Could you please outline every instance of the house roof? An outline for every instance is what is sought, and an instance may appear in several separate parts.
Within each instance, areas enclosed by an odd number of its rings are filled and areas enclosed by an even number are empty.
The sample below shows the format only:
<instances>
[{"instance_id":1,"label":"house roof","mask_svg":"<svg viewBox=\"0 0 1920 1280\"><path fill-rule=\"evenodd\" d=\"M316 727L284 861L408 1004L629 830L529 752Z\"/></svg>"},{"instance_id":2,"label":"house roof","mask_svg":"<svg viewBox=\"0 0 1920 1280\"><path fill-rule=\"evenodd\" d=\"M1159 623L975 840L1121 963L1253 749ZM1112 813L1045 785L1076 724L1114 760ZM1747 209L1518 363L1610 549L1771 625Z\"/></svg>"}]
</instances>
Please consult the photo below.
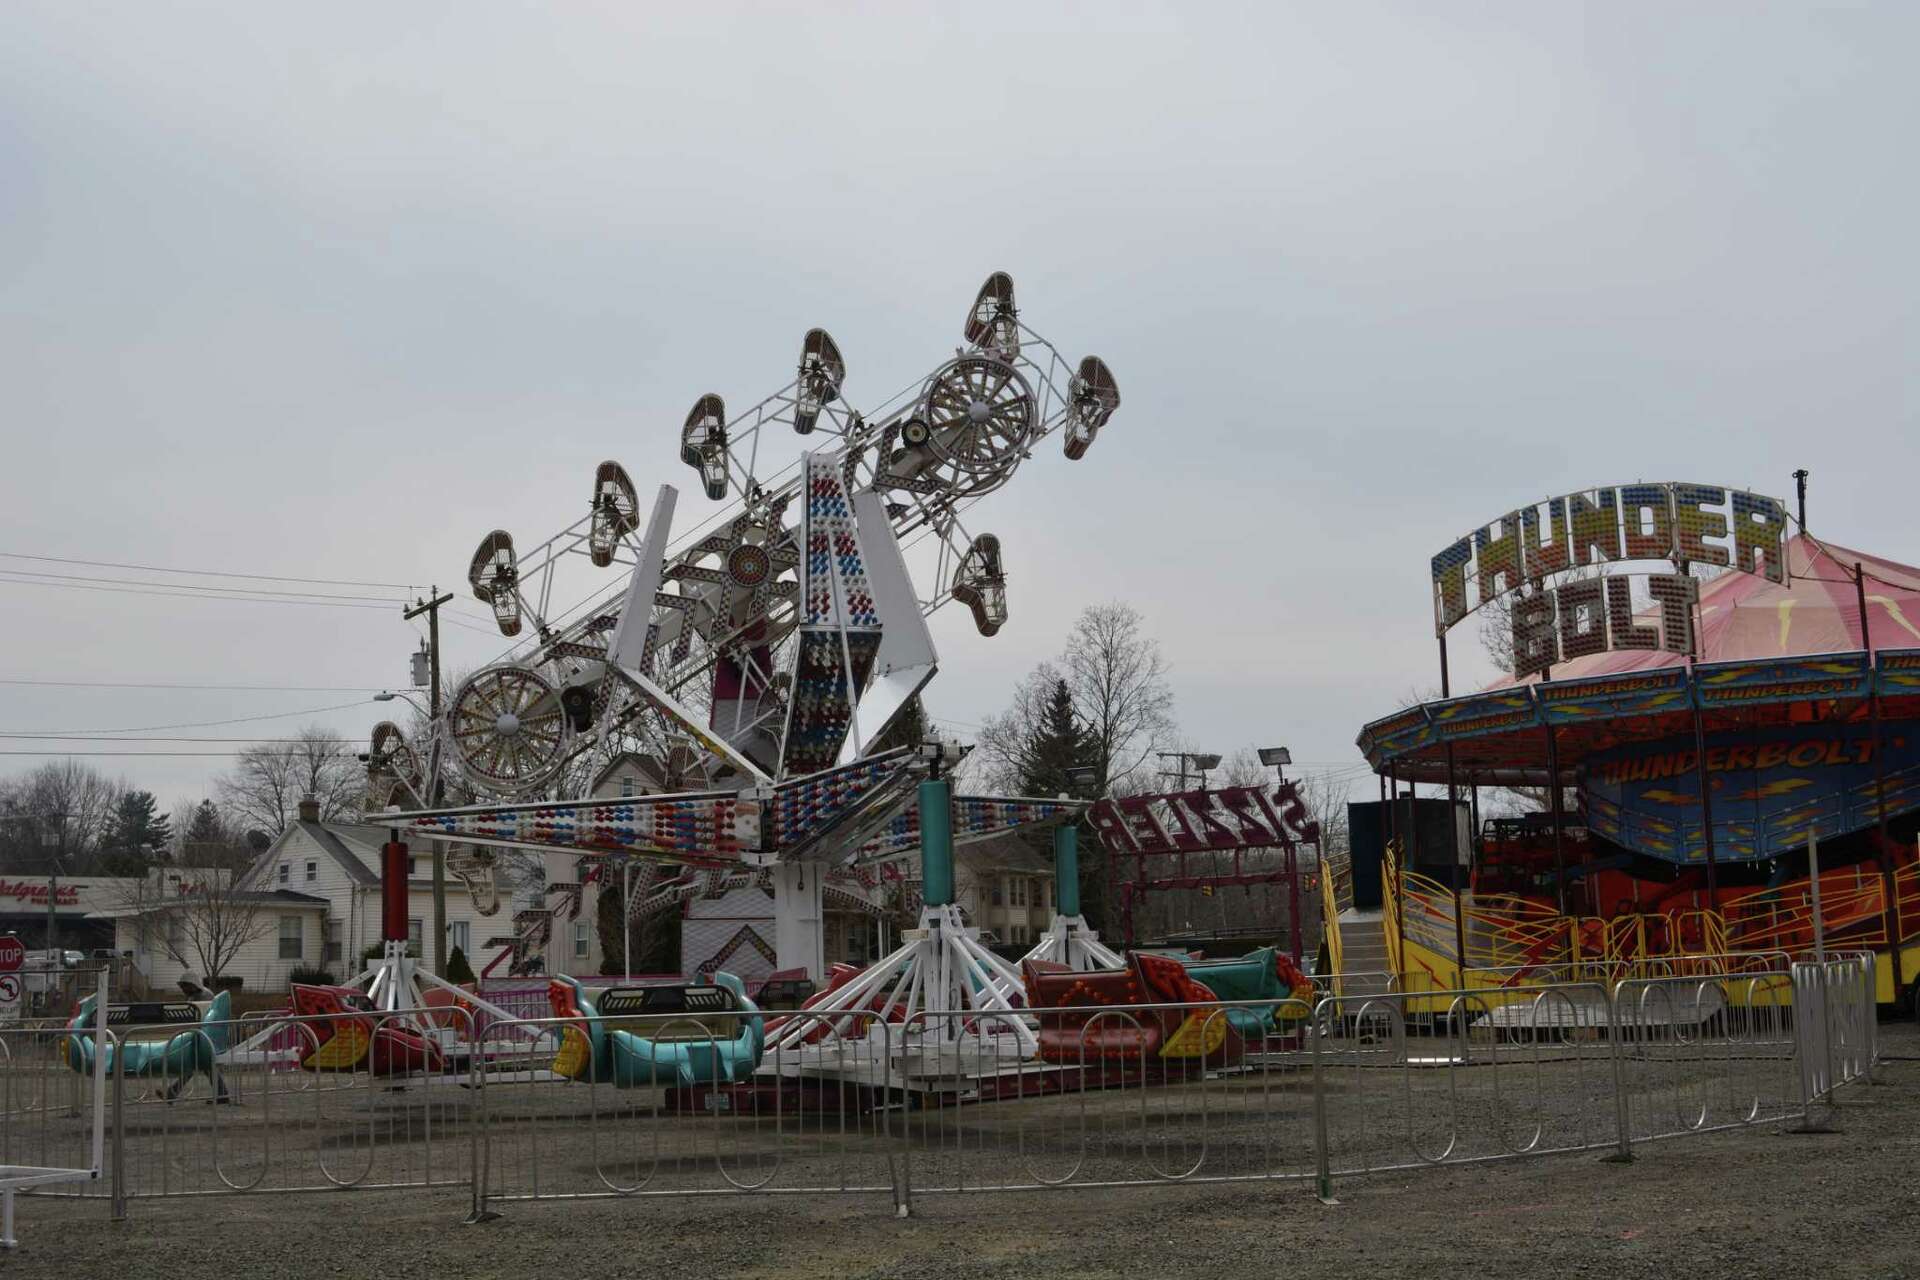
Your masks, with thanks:
<instances>
[{"instance_id":1,"label":"house roof","mask_svg":"<svg viewBox=\"0 0 1920 1280\"><path fill-rule=\"evenodd\" d=\"M326 899L290 890L280 889L271 891L237 891L230 896L238 901L293 910L324 911L331 905ZM140 904L131 904L111 909L88 912L84 919L120 919L152 914L172 909L180 905L184 899L176 897Z\"/></svg>"},{"instance_id":2,"label":"house roof","mask_svg":"<svg viewBox=\"0 0 1920 1280\"><path fill-rule=\"evenodd\" d=\"M380 844L385 841L384 828L368 824L331 823L299 820L288 826L260 856L249 873L249 879L261 869L273 865L296 828L334 859L355 883L371 886L379 884L379 877L365 858L349 845L369 846L375 858Z\"/></svg>"}]
</instances>

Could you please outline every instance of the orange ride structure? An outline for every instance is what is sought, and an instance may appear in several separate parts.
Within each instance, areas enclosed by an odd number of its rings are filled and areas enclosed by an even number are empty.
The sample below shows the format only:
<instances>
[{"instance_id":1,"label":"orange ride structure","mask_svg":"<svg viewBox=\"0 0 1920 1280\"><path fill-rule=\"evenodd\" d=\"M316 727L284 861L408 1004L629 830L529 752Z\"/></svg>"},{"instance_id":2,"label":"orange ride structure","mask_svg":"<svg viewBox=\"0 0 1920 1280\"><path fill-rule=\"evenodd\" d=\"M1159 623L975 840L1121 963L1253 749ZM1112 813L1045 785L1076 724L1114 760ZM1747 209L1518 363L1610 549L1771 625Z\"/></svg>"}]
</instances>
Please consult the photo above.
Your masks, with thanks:
<instances>
[{"instance_id":1,"label":"orange ride structure","mask_svg":"<svg viewBox=\"0 0 1920 1280\"><path fill-rule=\"evenodd\" d=\"M1581 491L1514 510L1447 546L1431 563L1443 695L1366 724L1357 742L1379 778L1386 829L1380 912L1387 962L1402 993L1493 989L1564 977L1609 979L1732 964L1766 967L1820 948L1874 953L1879 1002L1920 1006L1920 569L1818 539L1806 530L1804 472L1797 521L1778 499L1701 484L1637 484ZM1512 674L1475 693L1447 696L1447 637L1451 627L1486 606L1510 619ZM1418 846L1447 838L1409 817L1421 787L1453 801L1466 857ZM1546 812L1481 821L1481 807L1502 787L1544 794ZM1334 968L1341 968L1338 873L1322 869Z\"/></svg>"}]
</instances>

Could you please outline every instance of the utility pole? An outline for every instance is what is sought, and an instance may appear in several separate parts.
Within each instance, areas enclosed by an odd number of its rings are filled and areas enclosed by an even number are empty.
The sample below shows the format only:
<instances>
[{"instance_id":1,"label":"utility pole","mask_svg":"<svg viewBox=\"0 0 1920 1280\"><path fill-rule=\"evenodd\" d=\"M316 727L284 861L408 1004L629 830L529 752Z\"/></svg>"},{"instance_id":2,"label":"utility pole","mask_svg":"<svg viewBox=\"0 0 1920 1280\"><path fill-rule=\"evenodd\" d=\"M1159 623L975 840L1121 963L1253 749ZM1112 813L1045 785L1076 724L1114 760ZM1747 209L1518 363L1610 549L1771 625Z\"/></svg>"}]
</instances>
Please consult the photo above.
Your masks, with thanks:
<instances>
[{"instance_id":1,"label":"utility pole","mask_svg":"<svg viewBox=\"0 0 1920 1280\"><path fill-rule=\"evenodd\" d=\"M416 598L416 604L405 611L403 616L407 621L426 613L429 625L430 684L429 715L437 729L441 713L441 674L438 611L440 607L454 599L453 593L439 593L434 583L427 599ZM447 959L446 880L444 843L437 841L433 843L432 866L433 924L434 942L432 960L434 974L445 975ZM441 773L437 761L429 752L429 763L433 769L427 802L430 807L439 805L442 797Z\"/></svg>"},{"instance_id":2,"label":"utility pole","mask_svg":"<svg viewBox=\"0 0 1920 1280\"><path fill-rule=\"evenodd\" d=\"M60 812L48 815L59 822L58 846L50 868L47 916L47 945L56 971L64 971L64 955L60 948L57 914L58 886L59 869L64 858L67 813Z\"/></svg>"}]
</instances>

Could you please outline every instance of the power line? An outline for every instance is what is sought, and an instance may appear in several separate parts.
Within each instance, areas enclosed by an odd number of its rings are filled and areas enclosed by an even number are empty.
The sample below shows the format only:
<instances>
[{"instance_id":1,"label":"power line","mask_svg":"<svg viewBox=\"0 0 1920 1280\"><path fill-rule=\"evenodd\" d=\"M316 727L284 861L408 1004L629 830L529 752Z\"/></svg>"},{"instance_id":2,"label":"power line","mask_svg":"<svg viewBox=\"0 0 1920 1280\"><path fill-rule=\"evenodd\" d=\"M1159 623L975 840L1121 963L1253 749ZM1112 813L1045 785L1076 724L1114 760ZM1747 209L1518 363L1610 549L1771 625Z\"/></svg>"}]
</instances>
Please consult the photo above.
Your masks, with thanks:
<instances>
[{"instance_id":1,"label":"power line","mask_svg":"<svg viewBox=\"0 0 1920 1280\"><path fill-rule=\"evenodd\" d=\"M189 757L234 758L245 753L235 751L210 751L206 752L184 751L133 752L129 751L39 751L0 749L0 756L66 757Z\"/></svg>"},{"instance_id":2,"label":"power line","mask_svg":"<svg viewBox=\"0 0 1920 1280\"><path fill-rule=\"evenodd\" d=\"M353 692L372 692L386 688L384 684L372 683L361 686L305 686L173 683L145 682L79 681L44 679L22 679L0 678L0 685L48 687L236 691Z\"/></svg>"},{"instance_id":3,"label":"power line","mask_svg":"<svg viewBox=\"0 0 1920 1280\"><path fill-rule=\"evenodd\" d=\"M0 552L0 558L22 559L32 561L166 573L190 576L207 576L269 581L294 582L327 585L372 587L415 591L422 584L381 582L281 575L254 574L194 569L180 569L119 562L107 562L21 553Z\"/></svg>"},{"instance_id":4,"label":"power line","mask_svg":"<svg viewBox=\"0 0 1920 1280\"><path fill-rule=\"evenodd\" d=\"M193 736L44 734L0 733L0 739L23 740L98 742L181 742L204 743L243 743L257 745L306 745L310 740L301 738L203 737Z\"/></svg>"},{"instance_id":5,"label":"power line","mask_svg":"<svg viewBox=\"0 0 1920 1280\"><path fill-rule=\"evenodd\" d=\"M157 732L169 730L245 723L323 713L372 704L373 699L362 699L351 702L316 708L227 719L149 726L107 727L41 732L15 731L0 732L0 737L43 739L65 736Z\"/></svg>"},{"instance_id":6,"label":"power line","mask_svg":"<svg viewBox=\"0 0 1920 1280\"><path fill-rule=\"evenodd\" d=\"M140 579L107 578L5 568L0 572L18 578L63 580L67 582L109 584L205 593L212 596L250 596L307 598L323 600L347 600L367 602L405 604L404 597L392 597L297 591L286 589L266 589L225 586L204 586Z\"/></svg>"},{"instance_id":7,"label":"power line","mask_svg":"<svg viewBox=\"0 0 1920 1280\"><path fill-rule=\"evenodd\" d=\"M166 596L196 600L341 607L389 611L401 602L396 601L392 604L363 604L323 599L277 598L234 595L202 595L180 590L146 590L128 587L110 586L89 586L79 583L27 580L16 578L0 577L0 585L19 585L86 590L117 594L138 594L150 596ZM0 575L12 571L0 570Z\"/></svg>"}]
</instances>

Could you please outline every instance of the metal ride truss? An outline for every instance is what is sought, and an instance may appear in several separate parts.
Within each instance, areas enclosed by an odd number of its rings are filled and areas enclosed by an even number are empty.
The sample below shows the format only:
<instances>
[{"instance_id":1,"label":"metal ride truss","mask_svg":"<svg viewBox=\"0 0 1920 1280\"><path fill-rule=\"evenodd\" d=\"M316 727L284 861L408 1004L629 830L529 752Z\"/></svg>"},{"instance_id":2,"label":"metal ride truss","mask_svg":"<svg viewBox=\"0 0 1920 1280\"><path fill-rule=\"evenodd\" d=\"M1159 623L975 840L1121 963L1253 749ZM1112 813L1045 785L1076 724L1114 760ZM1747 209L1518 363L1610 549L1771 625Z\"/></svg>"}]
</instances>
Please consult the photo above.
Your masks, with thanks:
<instances>
[{"instance_id":1,"label":"metal ride truss","mask_svg":"<svg viewBox=\"0 0 1920 1280\"><path fill-rule=\"evenodd\" d=\"M1115 378L1098 356L1071 362L1021 318L1010 277L995 272L974 297L955 355L864 412L842 397L848 364L824 329L807 332L790 382L734 415L718 393L700 395L681 426L680 453L708 499L728 505L675 538L671 531L678 493L664 484L648 512L626 470L611 460L597 468L585 513L544 542L522 548L504 528L483 537L469 564L469 583L514 647L461 684L423 747L389 723L376 728L368 762L373 801L437 826L414 833L453 842L448 868L498 908L490 867L493 846L633 854L699 865L823 861L864 868L910 853L915 834L906 798L925 767L880 749L937 668L926 618L951 599L967 605L981 634L993 635L1007 618L1004 554L997 537L967 529L962 514L1005 483L1043 440L1058 435L1067 458L1080 459L1121 402ZM589 806L543 828L541 795L581 795L595 763L621 753L675 765L618 813ZM1010 829L1024 821L1059 821L1052 802L964 797L962 832ZM562 578L583 560L628 576L564 608ZM780 427L813 439L797 461L770 472L764 465ZM932 574L930 588L916 589L907 555ZM427 803L441 793L469 801L451 811Z\"/></svg>"},{"instance_id":2,"label":"metal ride truss","mask_svg":"<svg viewBox=\"0 0 1920 1280\"><path fill-rule=\"evenodd\" d=\"M842 399L847 364L824 330L809 331L792 381L731 416L718 394L701 395L682 428L681 459L697 472L706 496L729 504L671 541L642 538L638 492L617 462L599 466L585 512L556 535L524 549L503 529L481 540L468 580L507 637L525 639L458 688L438 732L448 772L479 796L511 797L579 786L559 775L577 758L637 744L657 752L688 739L703 750L706 782L786 778L856 758L912 697L870 687L876 632L916 629L904 619L880 616L888 606L925 617L955 598L970 608L982 633L991 634L1006 620L1005 572L999 539L967 530L962 513L1006 483L1039 443L1059 434L1068 457L1080 458L1120 402L1113 376L1096 356L1072 363L1020 317L1009 277L997 272L982 288L963 329L969 346L863 413ZM581 559L640 572L655 587L648 594L612 584L563 609L556 600L564 570ZM809 438L810 452L774 472L765 463L782 428ZM931 588L922 593L891 564L907 552L931 564ZM623 633L632 663L608 661L614 633ZM650 524L670 519L674 499L664 493ZM851 508L870 494L874 517ZM644 626L624 617L632 608L644 612Z\"/></svg>"}]
</instances>

